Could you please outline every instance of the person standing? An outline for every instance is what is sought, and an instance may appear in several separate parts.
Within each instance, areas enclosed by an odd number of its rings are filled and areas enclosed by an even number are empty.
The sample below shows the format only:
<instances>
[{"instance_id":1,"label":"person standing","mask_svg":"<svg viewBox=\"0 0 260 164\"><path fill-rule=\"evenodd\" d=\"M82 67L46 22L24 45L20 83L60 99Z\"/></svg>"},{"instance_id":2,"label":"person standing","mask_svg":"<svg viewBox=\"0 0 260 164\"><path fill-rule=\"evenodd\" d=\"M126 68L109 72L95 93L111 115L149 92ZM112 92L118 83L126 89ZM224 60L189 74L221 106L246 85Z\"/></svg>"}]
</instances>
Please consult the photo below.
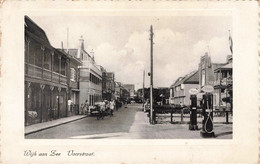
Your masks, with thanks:
<instances>
[{"instance_id":1,"label":"person standing","mask_svg":"<svg viewBox=\"0 0 260 164\"><path fill-rule=\"evenodd\" d=\"M110 116L113 116L113 112L115 107L115 100L111 100L113 101L110 101Z\"/></svg>"},{"instance_id":2,"label":"person standing","mask_svg":"<svg viewBox=\"0 0 260 164\"><path fill-rule=\"evenodd\" d=\"M115 107L116 111L118 111L119 105L119 101L117 100L115 100Z\"/></svg>"},{"instance_id":3,"label":"person standing","mask_svg":"<svg viewBox=\"0 0 260 164\"><path fill-rule=\"evenodd\" d=\"M89 107L88 100L86 100L84 104L84 114L87 115L88 113Z\"/></svg>"}]
</instances>

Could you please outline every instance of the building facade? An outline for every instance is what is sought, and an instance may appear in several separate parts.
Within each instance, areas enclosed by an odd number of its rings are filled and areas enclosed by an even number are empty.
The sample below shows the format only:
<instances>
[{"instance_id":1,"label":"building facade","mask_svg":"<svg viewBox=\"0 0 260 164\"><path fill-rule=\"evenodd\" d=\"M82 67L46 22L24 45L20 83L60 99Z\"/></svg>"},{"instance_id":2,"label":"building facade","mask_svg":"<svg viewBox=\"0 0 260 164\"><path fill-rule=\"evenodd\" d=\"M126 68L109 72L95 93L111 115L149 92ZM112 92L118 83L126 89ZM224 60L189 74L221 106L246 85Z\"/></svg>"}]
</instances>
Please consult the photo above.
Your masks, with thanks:
<instances>
[{"instance_id":1,"label":"building facade","mask_svg":"<svg viewBox=\"0 0 260 164\"><path fill-rule=\"evenodd\" d=\"M221 67L218 68L214 70L215 75L214 88L214 93L215 97L213 101L215 102L213 103L216 110L232 110L233 102L232 104L233 98L233 80L232 61L232 56L227 56L227 63ZM224 101L222 100L226 98L229 98L228 104L227 101Z\"/></svg>"},{"instance_id":2,"label":"building facade","mask_svg":"<svg viewBox=\"0 0 260 164\"><path fill-rule=\"evenodd\" d=\"M115 97L117 100L121 100L123 91L122 83L118 82L115 82Z\"/></svg>"},{"instance_id":3,"label":"building facade","mask_svg":"<svg viewBox=\"0 0 260 164\"><path fill-rule=\"evenodd\" d=\"M183 105L188 106L190 105L190 95L189 90L195 88L193 89L198 89L199 87L199 75L198 71L194 71L188 74L183 77L179 77L175 82L175 83L170 86L170 99L169 103L172 104L176 104L174 105L180 104L182 103Z\"/></svg>"},{"instance_id":4,"label":"building facade","mask_svg":"<svg viewBox=\"0 0 260 164\"><path fill-rule=\"evenodd\" d=\"M52 47L43 29L42 29L28 17L25 15L25 84L25 126L29 125L48 121L59 118L68 116L68 110L67 105L69 86L69 56L59 50Z\"/></svg>"},{"instance_id":5,"label":"building facade","mask_svg":"<svg viewBox=\"0 0 260 164\"><path fill-rule=\"evenodd\" d=\"M94 59L94 54L91 55L85 51L84 46L84 40L82 36L79 40L79 45L78 49L69 49L69 54L74 56L78 59L82 61L82 65L80 66L79 67L79 88L80 92L79 99L79 104L84 104L86 100L88 101L89 105L94 105L95 102L100 101L101 101L102 97L102 73L100 69L100 66L97 65Z\"/></svg>"},{"instance_id":6,"label":"building facade","mask_svg":"<svg viewBox=\"0 0 260 164\"><path fill-rule=\"evenodd\" d=\"M107 72L106 75L106 80L107 96L107 100L109 100L109 101L113 99L115 99L115 84L116 86L115 81L115 76L114 72Z\"/></svg>"},{"instance_id":7,"label":"building facade","mask_svg":"<svg viewBox=\"0 0 260 164\"><path fill-rule=\"evenodd\" d=\"M230 89L232 93L232 56L228 56L227 61L226 63L212 63L210 58L207 53L205 55L201 57L199 65L199 88L201 89L203 86L208 85L212 86L214 88L213 97L213 106L215 110L220 110L227 109L228 104L224 101L222 100L225 98L230 97ZM197 98L202 99L202 95Z\"/></svg>"},{"instance_id":8,"label":"building facade","mask_svg":"<svg viewBox=\"0 0 260 164\"><path fill-rule=\"evenodd\" d=\"M133 84L124 84L123 87L129 92L130 96L130 98L134 98L135 94L135 85Z\"/></svg>"},{"instance_id":9,"label":"building facade","mask_svg":"<svg viewBox=\"0 0 260 164\"><path fill-rule=\"evenodd\" d=\"M79 67L82 66L82 61L75 56L71 55L67 53L68 54L70 58L69 67L69 85L68 104L68 115L70 116L74 115L79 114L80 103L79 102L80 93L79 86ZM62 49L60 50L66 53L66 50Z\"/></svg>"}]
</instances>

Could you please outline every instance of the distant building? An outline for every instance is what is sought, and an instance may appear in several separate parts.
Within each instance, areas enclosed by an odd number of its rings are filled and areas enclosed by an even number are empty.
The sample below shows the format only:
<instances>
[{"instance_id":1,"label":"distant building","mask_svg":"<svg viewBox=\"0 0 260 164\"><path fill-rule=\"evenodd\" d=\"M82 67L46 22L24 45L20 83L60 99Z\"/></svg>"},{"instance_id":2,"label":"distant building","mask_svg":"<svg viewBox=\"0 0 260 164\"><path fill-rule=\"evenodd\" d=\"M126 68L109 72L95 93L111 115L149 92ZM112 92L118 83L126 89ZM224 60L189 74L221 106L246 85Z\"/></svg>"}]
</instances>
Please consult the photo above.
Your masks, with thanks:
<instances>
[{"instance_id":1,"label":"distant building","mask_svg":"<svg viewBox=\"0 0 260 164\"><path fill-rule=\"evenodd\" d=\"M135 85L133 84L124 84L123 86L130 94L130 98L134 98L135 94Z\"/></svg>"},{"instance_id":2,"label":"distant building","mask_svg":"<svg viewBox=\"0 0 260 164\"><path fill-rule=\"evenodd\" d=\"M85 51L84 46L84 41L82 35L79 41L79 45L78 49L69 49L69 54L73 56L76 56L76 58L82 60L83 65L79 67L79 83L80 95L79 104L83 104L87 99L90 105L94 105L94 103L101 100L102 98L102 73L99 66L95 63L94 56L94 54L91 55Z\"/></svg>"},{"instance_id":3,"label":"distant building","mask_svg":"<svg viewBox=\"0 0 260 164\"><path fill-rule=\"evenodd\" d=\"M170 86L170 104L178 104L182 103L182 104L187 106L190 105L190 95L189 90L193 88L198 89L199 87L199 75L198 71L194 71L188 74L183 77L179 77L175 82L175 83Z\"/></svg>"},{"instance_id":4,"label":"distant building","mask_svg":"<svg viewBox=\"0 0 260 164\"><path fill-rule=\"evenodd\" d=\"M118 101L119 100L122 98L123 88L121 83L119 82L115 82L115 97Z\"/></svg>"},{"instance_id":5,"label":"distant building","mask_svg":"<svg viewBox=\"0 0 260 164\"><path fill-rule=\"evenodd\" d=\"M114 72L107 72L106 75L107 76L106 81L106 86L108 90L107 99L108 100L116 99L115 98L115 76Z\"/></svg>"},{"instance_id":6,"label":"distant building","mask_svg":"<svg viewBox=\"0 0 260 164\"><path fill-rule=\"evenodd\" d=\"M107 73L105 68L101 66L100 65L100 69L102 73L102 100L107 100L108 95L109 91L108 93L107 82Z\"/></svg>"}]
</instances>

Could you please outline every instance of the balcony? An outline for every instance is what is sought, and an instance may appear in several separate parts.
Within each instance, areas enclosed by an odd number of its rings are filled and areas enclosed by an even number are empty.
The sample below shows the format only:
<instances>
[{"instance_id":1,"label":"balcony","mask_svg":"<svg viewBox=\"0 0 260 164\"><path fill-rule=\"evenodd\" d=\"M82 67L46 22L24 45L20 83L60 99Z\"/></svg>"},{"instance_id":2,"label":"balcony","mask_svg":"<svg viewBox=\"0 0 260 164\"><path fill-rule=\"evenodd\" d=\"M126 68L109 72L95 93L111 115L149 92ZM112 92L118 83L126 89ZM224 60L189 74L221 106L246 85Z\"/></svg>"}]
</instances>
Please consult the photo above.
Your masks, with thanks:
<instances>
[{"instance_id":1,"label":"balcony","mask_svg":"<svg viewBox=\"0 0 260 164\"><path fill-rule=\"evenodd\" d=\"M61 83L59 84L67 85L67 76L65 76L55 72L53 72L49 70L35 65L27 63L25 63L25 76L30 77L31 77L39 79L56 83Z\"/></svg>"},{"instance_id":2,"label":"balcony","mask_svg":"<svg viewBox=\"0 0 260 164\"><path fill-rule=\"evenodd\" d=\"M50 81L52 80L51 77L51 71L46 69L43 69L43 79Z\"/></svg>"},{"instance_id":3,"label":"balcony","mask_svg":"<svg viewBox=\"0 0 260 164\"><path fill-rule=\"evenodd\" d=\"M32 77L41 79L42 77L42 68L35 65L29 64L26 63L26 70L25 74L27 74L27 75Z\"/></svg>"},{"instance_id":4,"label":"balcony","mask_svg":"<svg viewBox=\"0 0 260 164\"><path fill-rule=\"evenodd\" d=\"M223 86L232 85L233 83L233 82L232 78L223 78L222 80L218 79L219 80L214 81L214 86Z\"/></svg>"}]
</instances>

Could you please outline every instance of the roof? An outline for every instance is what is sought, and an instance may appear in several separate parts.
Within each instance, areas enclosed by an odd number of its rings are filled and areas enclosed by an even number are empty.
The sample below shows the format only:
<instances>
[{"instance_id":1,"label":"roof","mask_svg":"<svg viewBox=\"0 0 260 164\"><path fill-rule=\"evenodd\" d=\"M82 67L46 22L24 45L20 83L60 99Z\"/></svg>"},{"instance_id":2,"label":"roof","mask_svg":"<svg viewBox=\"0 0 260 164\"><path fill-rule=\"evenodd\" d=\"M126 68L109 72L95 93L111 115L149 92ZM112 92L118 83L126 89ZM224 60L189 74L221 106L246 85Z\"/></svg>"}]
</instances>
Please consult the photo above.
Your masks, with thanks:
<instances>
[{"instance_id":1,"label":"roof","mask_svg":"<svg viewBox=\"0 0 260 164\"><path fill-rule=\"evenodd\" d=\"M32 20L27 16L25 16L25 30L36 36L36 37L49 45L50 45L50 43L44 30L40 27Z\"/></svg>"},{"instance_id":2,"label":"roof","mask_svg":"<svg viewBox=\"0 0 260 164\"><path fill-rule=\"evenodd\" d=\"M182 79L184 77L180 77L169 87L172 88L173 86L177 86L175 85L179 82L178 81Z\"/></svg>"},{"instance_id":3,"label":"roof","mask_svg":"<svg viewBox=\"0 0 260 164\"><path fill-rule=\"evenodd\" d=\"M57 49L60 51L64 54L70 58L70 60L73 60L81 64L83 62L81 61L80 60L76 58L77 57L73 55L69 53L68 53L63 49Z\"/></svg>"},{"instance_id":4,"label":"roof","mask_svg":"<svg viewBox=\"0 0 260 164\"><path fill-rule=\"evenodd\" d=\"M68 53L73 56L76 57L77 57L77 55L78 49L68 49Z\"/></svg>"},{"instance_id":5,"label":"roof","mask_svg":"<svg viewBox=\"0 0 260 164\"><path fill-rule=\"evenodd\" d=\"M218 71L223 70L232 70L233 66L232 63L228 63L228 64L222 66L214 70L216 71L214 72Z\"/></svg>"},{"instance_id":6,"label":"roof","mask_svg":"<svg viewBox=\"0 0 260 164\"><path fill-rule=\"evenodd\" d=\"M175 81L176 82L169 87L172 88L181 84L199 84L199 75L198 71L194 71L188 74L183 77L180 77Z\"/></svg>"}]
</instances>

